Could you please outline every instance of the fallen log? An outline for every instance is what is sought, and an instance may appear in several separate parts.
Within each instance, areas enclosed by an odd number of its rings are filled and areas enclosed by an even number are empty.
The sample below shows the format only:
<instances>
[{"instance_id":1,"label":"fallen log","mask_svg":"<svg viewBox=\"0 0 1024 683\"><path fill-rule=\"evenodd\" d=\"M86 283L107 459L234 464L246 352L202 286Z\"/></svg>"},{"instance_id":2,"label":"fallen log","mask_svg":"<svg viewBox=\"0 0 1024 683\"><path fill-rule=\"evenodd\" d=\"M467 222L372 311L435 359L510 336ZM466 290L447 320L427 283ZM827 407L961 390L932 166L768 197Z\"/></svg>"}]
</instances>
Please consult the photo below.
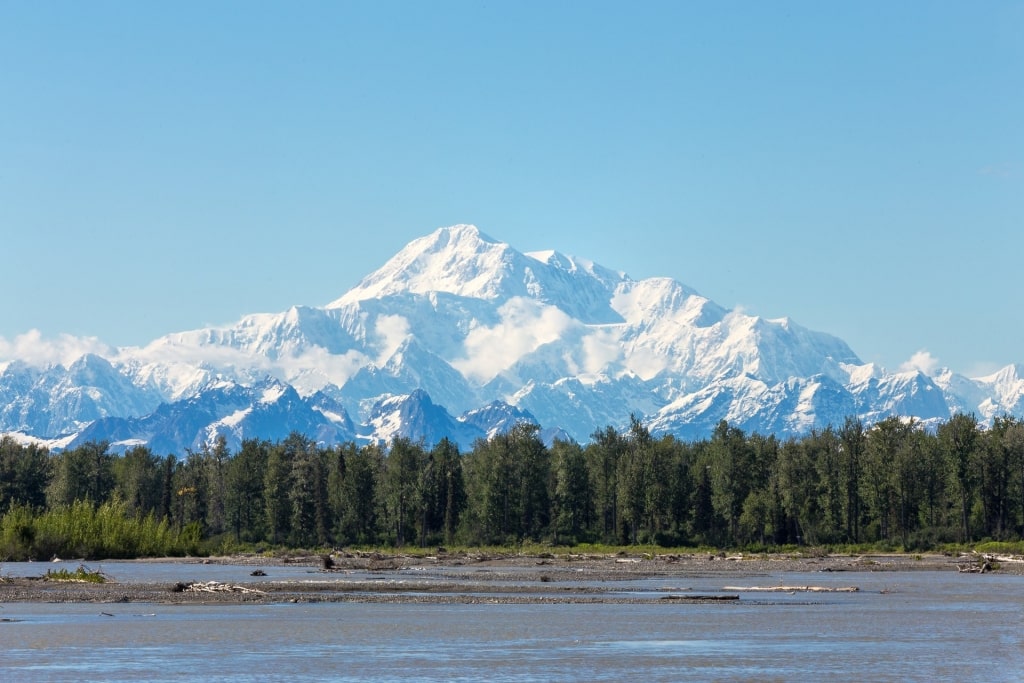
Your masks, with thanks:
<instances>
[{"instance_id":1,"label":"fallen log","mask_svg":"<svg viewBox=\"0 0 1024 683\"><path fill-rule=\"evenodd\" d=\"M762 587L758 586L744 587L726 586L721 590L728 591L767 592L858 592L860 589L856 586L835 587L819 586L768 586Z\"/></svg>"},{"instance_id":2,"label":"fallen log","mask_svg":"<svg viewBox=\"0 0 1024 683\"><path fill-rule=\"evenodd\" d=\"M659 599L664 600L695 601L728 601L739 600L739 595L711 594L696 594L682 595L674 594L672 595L664 596Z\"/></svg>"}]
</instances>

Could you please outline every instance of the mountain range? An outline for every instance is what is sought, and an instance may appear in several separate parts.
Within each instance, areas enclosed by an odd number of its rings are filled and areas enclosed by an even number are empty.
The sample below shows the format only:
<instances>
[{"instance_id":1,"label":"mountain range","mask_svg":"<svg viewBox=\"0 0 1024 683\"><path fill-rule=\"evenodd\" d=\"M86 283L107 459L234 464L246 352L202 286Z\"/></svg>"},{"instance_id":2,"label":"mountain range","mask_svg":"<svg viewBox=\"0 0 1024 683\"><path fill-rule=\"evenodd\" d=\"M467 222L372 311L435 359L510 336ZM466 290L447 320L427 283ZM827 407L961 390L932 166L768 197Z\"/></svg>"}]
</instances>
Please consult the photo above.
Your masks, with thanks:
<instances>
[{"instance_id":1,"label":"mountain range","mask_svg":"<svg viewBox=\"0 0 1024 683\"><path fill-rule=\"evenodd\" d=\"M523 253L467 224L443 228L413 241L347 293L324 307L295 306L281 313L249 315L229 326L169 334L141 347L123 347L106 355L86 354L67 364L35 365L23 359L0 363L0 432L60 449L88 441L109 441L114 451L145 444L159 453L185 453L224 435L232 449L248 438L280 439L295 430L324 443L386 441L401 435L431 445L446 436L466 448L523 420L539 424L548 443L557 438L586 442L597 429L625 426L634 414L655 434L669 433L686 440L705 438L722 419L748 432L794 437L857 416L869 424L892 415L914 417L931 426L958 412L974 412L983 423L1001 414L1024 415L1024 365L1011 365L988 377L970 378L944 370L932 376L917 370L896 373L860 360L841 338L804 328L788 318L768 319L726 309L672 278L632 279L624 273L553 251Z\"/></svg>"}]
</instances>

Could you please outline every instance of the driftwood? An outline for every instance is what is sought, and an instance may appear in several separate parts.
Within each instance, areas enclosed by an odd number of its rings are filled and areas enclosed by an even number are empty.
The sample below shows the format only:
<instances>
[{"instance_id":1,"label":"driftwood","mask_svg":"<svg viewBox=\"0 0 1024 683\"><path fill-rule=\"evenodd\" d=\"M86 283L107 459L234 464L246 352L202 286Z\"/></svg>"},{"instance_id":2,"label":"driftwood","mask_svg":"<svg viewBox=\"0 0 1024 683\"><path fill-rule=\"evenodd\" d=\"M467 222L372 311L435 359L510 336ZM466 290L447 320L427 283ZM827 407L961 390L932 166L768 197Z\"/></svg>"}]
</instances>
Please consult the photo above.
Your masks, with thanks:
<instances>
[{"instance_id":1,"label":"driftwood","mask_svg":"<svg viewBox=\"0 0 1024 683\"><path fill-rule=\"evenodd\" d=\"M961 562L956 563L959 573L984 573L998 569L998 564L1005 563L1024 563L1024 558L1017 556L972 553L969 555L961 555Z\"/></svg>"},{"instance_id":2,"label":"driftwood","mask_svg":"<svg viewBox=\"0 0 1024 683\"><path fill-rule=\"evenodd\" d=\"M767 592L857 592L861 589L855 586L837 587L815 586L796 586L734 587L726 586L721 590L728 591Z\"/></svg>"},{"instance_id":3,"label":"driftwood","mask_svg":"<svg viewBox=\"0 0 1024 683\"><path fill-rule=\"evenodd\" d=\"M204 582L197 582L186 584L178 583L173 587L174 592L216 593L224 592L248 594L265 594L265 592L260 590L237 585L226 584L214 581Z\"/></svg>"},{"instance_id":4,"label":"driftwood","mask_svg":"<svg viewBox=\"0 0 1024 683\"><path fill-rule=\"evenodd\" d=\"M728 601L739 600L739 595L709 594L696 594L680 595L674 594L661 597L661 600L697 601Z\"/></svg>"},{"instance_id":5,"label":"driftwood","mask_svg":"<svg viewBox=\"0 0 1024 683\"><path fill-rule=\"evenodd\" d=\"M986 555L974 555L966 558L966 562L957 563L958 572L963 573L978 573L982 574L992 570L993 557Z\"/></svg>"}]
</instances>

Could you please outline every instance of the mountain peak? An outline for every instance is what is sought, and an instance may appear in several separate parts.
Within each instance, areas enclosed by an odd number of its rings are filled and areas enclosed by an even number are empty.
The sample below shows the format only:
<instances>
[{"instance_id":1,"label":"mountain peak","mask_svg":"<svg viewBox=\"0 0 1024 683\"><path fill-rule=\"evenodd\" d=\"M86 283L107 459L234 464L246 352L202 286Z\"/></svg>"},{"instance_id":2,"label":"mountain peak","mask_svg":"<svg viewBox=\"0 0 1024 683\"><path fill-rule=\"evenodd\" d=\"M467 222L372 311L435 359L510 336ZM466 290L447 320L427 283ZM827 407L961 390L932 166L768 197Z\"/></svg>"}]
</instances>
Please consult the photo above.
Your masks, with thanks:
<instances>
[{"instance_id":1,"label":"mountain peak","mask_svg":"<svg viewBox=\"0 0 1024 683\"><path fill-rule=\"evenodd\" d=\"M493 303L522 299L534 300L543 307L552 306L587 323L617 323L623 320L612 308L610 302L616 288L628 280L626 274L613 271L586 260L569 257L554 251L521 253L508 244L491 238L472 225L457 225L439 229L410 243L380 268L365 278L352 290L328 305L326 309L337 309L367 301L406 295L430 295L441 293Z\"/></svg>"},{"instance_id":2,"label":"mountain peak","mask_svg":"<svg viewBox=\"0 0 1024 683\"><path fill-rule=\"evenodd\" d=\"M443 292L476 298L493 299L500 295L502 283L512 274L514 262L521 256L507 244L494 240L472 225L457 225L438 229L429 235L413 240L380 268L365 278L354 288L326 307L335 308L367 299L378 299L402 293L424 294L434 292Z\"/></svg>"},{"instance_id":3,"label":"mountain peak","mask_svg":"<svg viewBox=\"0 0 1024 683\"><path fill-rule=\"evenodd\" d=\"M470 224L458 224L451 226L439 228L429 235L421 239L435 241L447 244L448 242L463 243L472 243L483 242L493 244L500 243L481 231L477 226Z\"/></svg>"}]
</instances>

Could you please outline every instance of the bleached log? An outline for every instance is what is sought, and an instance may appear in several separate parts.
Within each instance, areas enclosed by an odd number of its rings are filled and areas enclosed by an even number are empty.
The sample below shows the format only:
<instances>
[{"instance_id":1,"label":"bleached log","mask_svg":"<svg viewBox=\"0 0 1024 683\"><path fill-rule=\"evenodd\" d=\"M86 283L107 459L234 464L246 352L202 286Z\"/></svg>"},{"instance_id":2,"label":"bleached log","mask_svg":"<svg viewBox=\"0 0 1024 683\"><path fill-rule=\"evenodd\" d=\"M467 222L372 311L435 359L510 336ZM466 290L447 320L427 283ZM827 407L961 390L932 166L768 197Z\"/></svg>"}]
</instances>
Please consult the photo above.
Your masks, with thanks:
<instances>
[{"instance_id":1,"label":"bleached log","mask_svg":"<svg viewBox=\"0 0 1024 683\"><path fill-rule=\"evenodd\" d=\"M861 589L855 586L836 587L818 586L767 586L761 587L757 586L747 587L726 586L721 590L728 591L767 592L857 592Z\"/></svg>"}]
</instances>

